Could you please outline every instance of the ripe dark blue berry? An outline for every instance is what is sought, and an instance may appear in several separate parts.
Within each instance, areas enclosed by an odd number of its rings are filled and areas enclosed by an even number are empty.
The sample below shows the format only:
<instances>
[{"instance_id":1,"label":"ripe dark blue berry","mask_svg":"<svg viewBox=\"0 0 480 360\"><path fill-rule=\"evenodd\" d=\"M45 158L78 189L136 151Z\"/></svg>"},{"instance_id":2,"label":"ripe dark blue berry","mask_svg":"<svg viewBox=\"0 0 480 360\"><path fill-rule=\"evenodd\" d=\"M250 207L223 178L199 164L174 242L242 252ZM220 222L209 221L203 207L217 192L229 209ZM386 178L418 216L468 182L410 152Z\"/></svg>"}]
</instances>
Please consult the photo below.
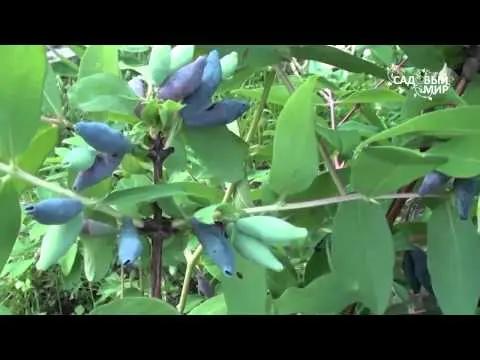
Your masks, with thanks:
<instances>
[{"instance_id":1,"label":"ripe dark blue berry","mask_svg":"<svg viewBox=\"0 0 480 360\"><path fill-rule=\"evenodd\" d=\"M249 105L247 102L236 100L223 100L212 105L206 109L192 114L188 111L188 107L182 109L180 112L186 126L193 127L202 127L224 125L232 122L240 117L249 109Z\"/></svg>"},{"instance_id":2,"label":"ripe dark blue berry","mask_svg":"<svg viewBox=\"0 0 480 360\"><path fill-rule=\"evenodd\" d=\"M108 177L110 177L120 164L124 156L117 156L106 154L97 153L94 164L90 168L85 171L78 173L73 185L73 190L77 191L81 191L98 183Z\"/></svg>"},{"instance_id":3,"label":"ripe dark blue berry","mask_svg":"<svg viewBox=\"0 0 480 360\"><path fill-rule=\"evenodd\" d=\"M58 225L63 224L79 214L83 209L83 204L78 200L63 198L53 198L49 199L43 200L35 204L31 204L24 207L26 213L34 218L39 223L47 225Z\"/></svg>"},{"instance_id":4,"label":"ripe dark blue berry","mask_svg":"<svg viewBox=\"0 0 480 360\"><path fill-rule=\"evenodd\" d=\"M130 151L133 146L127 137L126 137L119 131L112 128L107 124L100 122L92 122L82 121L74 125L75 131L92 147L99 152L114 155L123 155Z\"/></svg>"},{"instance_id":5,"label":"ripe dark blue berry","mask_svg":"<svg viewBox=\"0 0 480 360\"><path fill-rule=\"evenodd\" d=\"M157 97L160 99L168 99L176 101L180 101L192 94L201 84L203 71L206 65L206 56L201 56L191 63L181 68L171 75L157 91Z\"/></svg>"},{"instance_id":6,"label":"ripe dark blue berry","mask_svg":"<svg viewBox=\"0 0 480 360\"><path fill-rule=\"evenodd\" d=\"M212 224L206 224L199 221L195 218L192 218L192 227L194 233L202 245L205 252L208 257L222 270L224 275L230 277L236 275L236 270L234 250L229 241L225 236L224 231L218 225Z\"/></svg>"},{"instance_id":7,"label":"ripe dark blue berry","mask_svg":"<svg viewBox=\"0 0 480 360\"><path fill-rule=\"evenodd\" d=\"M435 192L441 188L441 187L446 185L450 178L450 177L440 172L436 171L432 171L425 176L417 192L421 196L431 193Z\"/></svg>"},{"instance_id":8,"label":"ripe dark blue berry","mask_svg":"<svg viewBox=\"0 0 480 360\"><path fill-rule=\"evenodd\" d=\"M140 256L143 249L139 236L137 229L135 227L131 218L125 218L123 221L119 236L118 256L121 264L125 266L126 265L132 265L137 259Z\"/></svg>"},{"instance_id":9,"label":"ripe dark blue berry","mask_svg":"<svg viewBox=\"0 0 480 360\"><path fill-rule=\"evenodd\" d=\"M470 208L472 207L477 189L477 180L472 178L456 178L453 185L454 187L457 206L458 213L461 220L467 220L469 215Z\"/></svg>"}]
</instances>

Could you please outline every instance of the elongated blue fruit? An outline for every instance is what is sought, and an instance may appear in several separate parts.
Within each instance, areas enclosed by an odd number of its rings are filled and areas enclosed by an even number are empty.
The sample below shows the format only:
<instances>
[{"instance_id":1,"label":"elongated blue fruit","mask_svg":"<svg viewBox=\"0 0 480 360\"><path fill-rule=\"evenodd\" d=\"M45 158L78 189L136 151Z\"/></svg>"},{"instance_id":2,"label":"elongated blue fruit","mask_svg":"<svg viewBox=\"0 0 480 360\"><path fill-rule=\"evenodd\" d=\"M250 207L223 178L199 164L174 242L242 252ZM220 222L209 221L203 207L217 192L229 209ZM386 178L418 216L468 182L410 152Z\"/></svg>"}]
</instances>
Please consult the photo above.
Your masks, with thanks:
<instances>
[{"instance_id":1,"label":"elongated blue fruit","mask_svg":"<svg viewBox=\"0 0 480 360\"><path fill-rule=\"evenodd\" d=\"M458 213L461 220L467 220L468 218L470 209L473 204L477 187L477 180L472 178L456 178L454 181L454 187Z\"/></svg>"},{"instance_id":2,"label":"elongated blue fruit","mask_svg":"<svg viewBox=\"0 0 480 360\"><path fill-rule=\"evenodd\" d=\"M433 288L431 282L430 274L428 270L427 259L427 253L420 249L415 249L410 251L412 257L414 262L415 268L415 275L421 284L430 294L434 295Z\"/></svg>"},{"instance_id":3,"label":"elongated blue fruit","mask_svg":"<svg viewBox=\"0 0 480 360\"><path fill-rule=\"evenodd\" d=\"M120 164L123 158L123 156L98 153L96 157L95 161L91 168L90 168L85 171L78 173L73 185L73 190L77 191L81 191L98 183L108 177L110 177Z\"/></svg>"},{"instance_id":4,"label":"elongated blue fruit","mask_svg":"<svg viewBox=\"0 0 480 360\"><path fill-rule=\"evenodd\" d=\"M87 147L78 147L72 149L64 158L64 162L68 168L74 171L78 172L86 170L92 166L95 160L96 156L96 152L94 149Z\"/></svg>"},{"instance_id":5,"label":"elongated blue fruit","mask_svg":"<svg viewBox=\"0 0 480 360\"><path fill-rule=\"evenodd\" d=\"M98 237L110 235L117 233L117 228L105 223L91 219L85 219L83 223L82 230L82 235L94 237Z\"/></svg>"},{"instance_id":6,"label":"elongated blue fruit","mask_svg":"<svg viewBox=\"0 0 480 360\"><path fill-rule=\"evenodd\" d=\"M179 112L183 119L186 126L193 127L201 127L225 125L234 121L243 115L249 108L249 104L243 101L235 100L225 100L215 103L205 110L200 111L192 114L189 112L188 107L183 108Z\"/></svg>"},{"instance_id":7,"label":"elongated blue fruit","mask_svg":"<svg viewBox=\"0 0 480 360\"><path fill-rule=\"evenodd\" d=\"M213 297L215 294L214 290L211 284L210 283L201 272L197 272L196 274L197 286L198 291L200 295L209 298Z\"/></svg>"},{"instance_id":8,"label":"elongated blue fruit","mask_svg":"<svg viewBox=\"0 0 480 360\"><path fill-rule=\"evenodd\" d=\"M206 65L206 57L204 56L199 57L193 62L181 68L169 77L161 87L157 90L157 97L160 99L168 99L176 101L180 101L190 95L200 86L204 69Z\"/></svg>"},{"instance_id":9,"label":"elongated blue fruit","mask_svg":"<svg viewBox=\"0 0 480 360\"><path fill-rule=\"evenodd\" d=\"M63 224L79 214L83 209L83 204L78 200L63 198L53 198L49 199L43 200L35 204L31 204L24 207L26 213L34 218L39 223L47 225L54 225Z\"/></svg>"},{"instance_id":10,"label":"elongated blue fruit","mask_svg":"<svg viewBox=\"0 0 480 360\"><path fill-rule=\"evenodd\" d=\"M112 128L107 124L100 122L92 122L82 121L74 125L75 131L91 146L99 152L115 155L124 154L130 151L133 146L127 137L126 137L119 131Z\"/></svg>"},{"instance_id":11,"label":"elongated blue fruit","mask_svg":"<svg viewBox=\"0 0 480 360\"><path fill-rule=\"evenodd\" d=\"M137 229L135 227L131 218L125 218L123 221L121 230L119 235L119 239L118 254L121 265L129 265L134 263L141 254L143 249L142 244L139 237Z\"/></svg>"},{"instance_id":12,"label":"elongated blue fruit","mask_svg":"<svg viewBox=\"0 0 480 360\"><path fill-rule=\"evenodd\" d=\"M450 178L446 175L440 172L436 171L432 171L425 176L422 183L418 189L417 193L422 196L431 193L435 192L441 188L442 186L446 185Z\"/></svg>"},{"instance_id":13,"label":"elongated blue fruit","mask_svg":"<svg viewBox=\"0 0 480 360\"><path fill-rule=\"evenodd\" d=\"M48 228L42 240L40 248L40 257L36 264L36 268L39 270L46 270L50 267L55 264L66 254L77 238L81 230L83 222L83 213L80 213L65 223L60 225L53 225Z\"/></svg>"},{"instance_id":14,"label":"elongated blue fruit","mask_svg":"<svg viewBox=\"0 0 480 360\"><path fill-rule=\"evenodd\" d=\"M214 224L206 224L201 222L195 218L192 218L192 225L193 231L200 243L201 243L206 254L222 271L225 276L230 277L236 274L236 269L235 258L233 248L229 241L226 237L224 231L218 226Z\"/></svg>"},{"instance_id":15,"label":"elongated blue fruit","mask_svg":"<svg viewBox=\"0 0 480 360\"><path fill-rule=\"evenodd\" d=\"M207 57L207 62L203 72L201 83L198 89L184 100L184 102L187 106L185 111L187 111L191 114L207 108L210 104L213 95L222 81L222 71L220 61L220 56L218 50L212 50Z\"/></svg>"},{"instance_id":16,"label":"elongated blue fruit","mask_svg":"<svg viewBox=\"0 0 480 360\"><path fill-rule=\"evenodd\" d=\"M418 294L421 289L421 284L415 273L415 263L411 251L405 251L403 258L402 265L402 269L407 281L411 288L414 294Z\"/></svg>"},{"instance_id":17,"label":"elongated blue fruit","mask_svg":"<svg viewBox=\"0 0 480 360\"><path fill-rule=\"evenodd\" d=\"M130 87L138 97L142 97L142 99L145 95L146 89L145 83L141 78L140 76L136 76L129 80L128 83Z\"/></svg>"}]
</instances>

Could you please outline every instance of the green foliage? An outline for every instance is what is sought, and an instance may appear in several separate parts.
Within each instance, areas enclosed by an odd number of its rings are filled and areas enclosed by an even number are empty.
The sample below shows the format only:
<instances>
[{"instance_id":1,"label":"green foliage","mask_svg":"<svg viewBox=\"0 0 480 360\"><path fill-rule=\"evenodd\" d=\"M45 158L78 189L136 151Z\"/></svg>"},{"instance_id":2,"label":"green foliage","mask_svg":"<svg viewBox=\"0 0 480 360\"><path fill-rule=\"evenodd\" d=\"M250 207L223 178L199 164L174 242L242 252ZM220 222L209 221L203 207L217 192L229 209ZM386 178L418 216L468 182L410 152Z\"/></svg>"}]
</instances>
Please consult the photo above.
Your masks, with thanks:
<instances>
[{"instance_id":1,"label":"green foliage","mask_svg":"<svg viewBox=\"0 0 480 360\"><path fill-rule=\"evenodd\" d=\"M79 66L66 59L48 65L44 46L0 46L2 79L0 94L0 232L0 315L21 314L128 315L227 315L340 314L351 304L355 314L408 313L411 283L401 263L405 252L421 245L428 253L423 272L431 278L435 304L443 314L477 314L480 291L478 260L480 255L477 214L477 190L464 201L474 199L469 220L459 220L457 194L448 186L421 199L412 199L400 210L397 191L415 181L414 192L425 175L436 170L452 178L477 178L480 174L479 156L480 112L479 76L474 76L462 97L453 87L428 99L417 96L411 85L389 83L388 69L408 57L405 74L415 74L422 69L460 68L465 59L460 45L365 45L359 46L289 45L71 45L80 60ZM226 126L188 128L181 113L189 101L157 100L156 91L173 72L215 49L221 54L222 80L209 103L230 99L248 101L249 110ZM81 171L93 171L98 155L75 131L73 125L81 120L104 122L130 140L132 148L105 179L78 193L70 189ZM77 198L84 204L84 212L65 224L46 226L21 213L21 206L54 197ZM227 276L192 231L192 217L226 232L225 240L231 242L235 273ZM119 225L134 218L129 234L140 254L130 249L131 264L119 266ZM127 81L138 75L148 84L145 98L137 98ZM92 235L92 223L109 225L106 234ZM204 292L193 274L205 274ZM326 99L330 89L334 102ZM423 210L416 214L415 203Z\"/></svg>"}]
</instances>

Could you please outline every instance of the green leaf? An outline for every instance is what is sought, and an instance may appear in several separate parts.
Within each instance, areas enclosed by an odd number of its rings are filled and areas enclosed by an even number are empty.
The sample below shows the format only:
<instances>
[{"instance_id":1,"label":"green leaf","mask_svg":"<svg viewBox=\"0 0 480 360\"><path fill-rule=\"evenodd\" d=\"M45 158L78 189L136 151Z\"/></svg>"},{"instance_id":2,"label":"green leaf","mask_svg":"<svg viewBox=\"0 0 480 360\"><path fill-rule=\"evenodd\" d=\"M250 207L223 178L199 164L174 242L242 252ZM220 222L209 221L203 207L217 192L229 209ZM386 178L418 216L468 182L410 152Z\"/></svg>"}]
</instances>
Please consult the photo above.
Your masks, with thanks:
<instances>
[{"instance_id":1,"label":"green leaf","mask_svg":"<svg viewBox=\"0 0 480 360\"><path fill-rule=\"evenodd\" d=\"M8 308L3 305L0 305L0 315L14 315L12 311Z\"/></svg>"},{"instance_id":2,"label":"green leaf","mask_svg":"<svg viewBox=\"0 0 480 360\"><path fill-rule=\"evenodd\" d=\"M401 119L409 119L416 116L420 115L426 109L449 104L453 104L457 106L461 106L468 105L466 101L456 93L454 89L449 89L446 93L438 94L432 97L432 100L425 98L417 96L413 89L409 91L401 111Z\"/></svg>"},{"instance_id":3,"label":"green leaf","mask_svg":"<svg viewBox=\"0 0 480 360\"><path fill-rule=\"evenodd\" d=\"M216 127L198 128L183 128L183 133L186 138L186 142L192 149L194 153L212 176L217 177L221 180L227 182L235 182L241 180L245 177L244 164L248 154L248 146L244 141L230 131L224 126L214 126Z\"/></svg>"},{"instance_id":4,"label":"green leaf","mask_svg":"<svg viewBox=\"0 0 480 360\"><path fill-rule=\"evenodd\" d=\"M11 253L20 230L21 222L21 213L18 196L14 186L10 181L0 180L0 230L2 241L0 241L0 271L4 267Z\"/></svg>"},{"instance_id":5,"label":"green leaf","mask_svg":"<svg viewBox=\"0 0 480 360\"><path fill-rule=\"evenodd\" d=\"M338 196L340 195L336 186L328 172L324 172L319 175L308 189L302 192L286 198L286 202L300 202L329 197ZM337 204L326 206L316 207L285 212L286 215L289 216L289 222L297 226L309 228L316 230L323 219L329 217L331 212L334 215ZM350 174L350 168L337 169L337 174L342 182L343 184L348 183Z\"/></svg>"},{"instance_id":6,"label":"green leaf","mask_svg":"<svg viewBox=\"0 0 480 360\"><path fill-rule=\"evenodd\" d=\"M313 97L317 76L312 76L303 83L290 97L279 115L275 132L272 164L269 176L269 185L277 194L288 195L300 192L308 188L318 174L318 163L319 165L317 142L315 134Z\"/></svg>"},{"instance_id":7,"label":"green leaf","mask_svg":"<svg viewBox=\"0 0 480 360\"><path fill-rule=\"evenodd\" d=\"M116 243L114 237L90 237L82 236L81 239L83 245L84 269L86 278L90 282L94 282L102 280L109 272L115 259L116 253L115 255Z\"/></svg>"},{"instance_id":8,"label":"green leaf","mask_svg":"<svg viewBox=\"0 0 480 360\"><path fill-rule=\"evenodd\" d=\"M237 267L237 271L243 275L243 280L236 277L230 277L221 276L221 283L228 311L228 315L266 315L267 291L266 270L262 267L244 259L235 252L235 258Z\"/></svg>"},{"instance_id":9,"label":"green leaf","mask_svg":"<svg viewBox=\"0 0 480 360\"><path fill-rule=\"evenodd\" d=\"M81 260L81 256L76 256L75 259L74 264L71 271L67 276L63 277L63 282L62 287L63 289L71 292L79 289L83 284L82 278L83 270L83 263Z\"/></svg>"},{"instance_id":10,"label":"green leaf","mask_svg":"<svg viewBox=\"0 0 480 360\"><path fill-rule=\"evenodd\" d=\"M42 125L31 142L27 150L18 158L17 163L21 169L33 175L40 169L47 157L58 143L58 138L59 132L58 128L47 125ZM31 183L20 179L14 179L13 182L19 194L22 194L24 190L32 187Z\"/></svg>"},{"instance_id":11,"label":"green leaf","mask_svg":"<svg viewBox=\"0 0 480 360\"><path fill-rule=\"evenodd\" d=\"M477 120L480 116L480 106L463 106L461 107L445 109L427 113L413 118L399 125L379 133L366 140L358 146L361 147L374 142L405 134L414 133L443 136L476 135L480 135L480 124Z\"/></svg>"},{"instance_id":12,"label":"green leaf","mask_svg":"<svg viewBox=\"0 0 480 360\"><path fill-rule=\"evenodd\" d=\"M223 293L208 299L204 302L197 306L187 314L190 315L227 315L227 308L225 300Z\"/></svg>"},{"instance_id":13,"label":"green leaf","mask_svg":"<svg viewBox=\"0 0 480 360\"><path fill-rule=\"evenodd\" d=\"M150 298L138 297L127 297L127 298L116 300L107 304L99 306L93 309L90 315L180 315L174 307L162 300Z\"/></svg>"},{"instance_id":14,"label":"green leaf","mask_svg":"<svg viewBox=\"0 0 480 360\"><path fill-rule=\"evenodd\" d=\"M133 115L135 107L137 103L137 97L133 91L126 82L117 76L106 73L100 73L89 76L83 78L74 84L69 90L68 95L71 106L85 112L101 112L106 111L119 114L128 115Z\"/></svg>"},{"instance_id":15,"label":"green leaf","mask_svg":"<svg viewBox=\"0 0 480 360\"><path fill-rule=\"evenodd\" d=\"M49 114L62 115L62 97L58 83L57 77L50 64L47 64L46 76L45 81L43 92L43 98L42 113Z\"/></svg>"},{"instance_id":16,"label":"green leaf","mask_svg":"<svg viewBox=\"0 0 480 360\"><path fill-rule=\"evenodd\" d=\"M359 299L372 311L378 314L382 314L388 306L393 282L394 250L392 235L383 210L380 205L360 200L341 203L335 217L332 232L332 250L331 255L332 267L347 284L353 283L358 289Z\"/></svg>"},{"instance_id":17,"label":"green leaf","mask_svg":"<svg viewBox=\"0 0 480 360\"><path fill-rule=\"evenodd\" d=\"M364 105L360 107L360 111L364 118L372 125L380 129L384 129L385 127L384 123L382 121L377 115L377 114L372 105L364 104ZM349 122L342 124L339 128L349 123L350 121Z\"/></svg>"},{"instance_id":18,"label":"green leaf","mask_svg":"<svg viewBox=\"0 0 480 360\"><path fill-rule=\"evenodd\" d=\"M85 52L81 60L78 76L79 79L100 73L106 73L118 76L120 73L118 62L118 45L90 45Z\"/></svg>"},{"instance_id":19,"label":"green leaf","mask_svg":"<svg viewBox=\"0 0 480 360\"><path fill-rule=\"evenodd\" d=\"M382 88L375 89L371 89L360 91L349 96L343 99L337 100L337 103L345 104L368 103L374 103L397 102L401 102L405 101L405 96L401 95L394 91L388 89Z\"/></svg>"},{"instance_id":20,"label":"green leaf","mask_svg":"<svg viewBox=\"0 0 480 360\"><path fill-rule=\"evenodd\" d=\"M22 260L9 263L5 265L0 275L0 277L5 277L3 276L9 275L11 278L16 279L20 278L34 263L36 261L33 259L28 259L26 260ZM13 256L13 252L12 250L12 254Z\"/></svg>"},{"instance_id":21,"label":"green leaf","mask_svg":"<svg viewBox=\"0 0 480 360\"><path fill-rule=\"evenodd\" d=\"M304 279L304 284L307 285L309 284L317 278L331 272L328 257L328 253L326 247L322 247L319 251L315 251L310 258L307 263L305 268Z\"/></svg>"},{"instance_id":22,"label":"green leaf","mask_svg":"<svg viewBox=\"0 0 480 360\"><path fill-rule=\"evenodd\" d=\"M299 59L315 60L330 65L335 66L354 73L364 73L373 75L379 78L388 80L387 74L386 70L370 62L328 45L298 45L290 47L292 57Z\"/></svg>"},{"instance_id":23,"label":"green leaf","mask_svg":"<svg viewBox=\"0 0 480 360\"><path fill-rule=\"evenodd\" d=\"M169 156L165 162L165 167L169 172L182 171L186 169L187 163L187 155L185 146L186 146L184 137L179 136L175 136L172 141L171 145L174 149L174 153Z\"/></svg>"},{"instance_id":24,"label":"green leaf","mask_svg":"<svg viewBox=\"0 0 480 360\"><path fill-rule=\"evenodd\" d=\"M280 297L287 288L298 285L298 278L297 273L289 258L285 255L278 251L271 249L277 259L283 264L284 268L281 272L270 270L267 269L267 284L271 294L274 299Z\"/></svg>"},{"instance_id":25,"label":"green leaf","mask_svg":"<svg viewBox=\"0 0 480 360\"><path fill-rule=\"evenodd\" d=\"M277 85L271 87L267 101L269 103L277 105L284 106L290 96L290 95L286 87L282 85ZM261 99L263 91L263 87L257 88L251 89L243 88L232 90L231 93L232 95L246 98L250 98L258 101Z\"/></svg>"},{"instance_id":26,"label":"green leaf","mask_svg":"<svg viewBox=\"0 0 480 360\"><path fill-rule=\"evenodd\" d=\"M400 47L405 53L408 57L408 61L412 63L415 67L423 69L423 68L431 70L436 72L441 71L445 63L441 52L436 49L434 45L401 45Z\"/></svg>"},{"instance_id":27,"label":"green leaf","mask_svg":"<svg viewBox=\"0 0 480 360\"><path fill-rule=\"evenodd\" d=\"M370 197L387 193L396 190L400 187L406 185L412 181L419 178L443 164L447 161L447 157L431 155L404 148L391 146L375 146L363 150L352 164L351 177L352 186L359 192Z\"/></svg>"},{"instance_id":28,"label":"green leaf","mask_svg":"<svg viewBox=\"0 0 480 360\"><path fill-rule=\"evenodd\" d=\"M211 200L216 200L221 199L222 193L218 190L199 183L180 182L176 183L170 183L135 187L123 190L118 190L111 193L103 200L104 204L117 206L137 204L145 202L151 202L163 198L171 197L177 195L190 195Z\"/></svg>"},{"instance_id":29,"label":"green leaf","mask_svg":"<svg viewBox=\"0 0 480 360\"><path fill-rule=\"evenodd\" d=\"M78 245L79 244L75 243L70 248L66 254L59 260L59 262L62 272L65 276L68 276L72 270L77 256L78 250Z\"/></svg>"},{"instance_id":30,"label":"green leaf","mask_svg":"<svg viewBox=\"0 0 480 360\"><path fill-rule=\"evenodd\" d=\"M428 266L434 291L442 311L446 315L474 315L477 307L477 302L480 295L480 281L478 277L480 270L480 239L472 222L459 219L456 211L449 202L445 202L433 210L431 217L427 225L428 257Z\"/></svg>"},{"instance_id":31,"label":"green leaf","mask_svg":"<svg viewBox=\"0 0 480 360\"><path fill-rule=\"evenodd\" d=\"M338 150L340 154L348 156L355 148L361 141L361 137L359 132L355 130L349 130L337 129L335 130L327 128L326 126L318 125L315 130L333 147Z\"/></svg>"},{"instance_id":32,"label":"green leaf","mask_svg":"<svg viewBox=\"0 0 480 360\"><path fill-rule=\"evenodd\" d=\"M430 148L427 152L428 154L447 157L449 161L438 167L437 170L448 175L453 177L468 178L480 175L480 136L474 136L466 136L455 138L443 143L441 143Z\"/></svg>"},{"instance_id":33,"label":"green leaf","mask_svg":"<svg viewBox=\"0 0 480 360\"><path fill-rule=\"evenodd\" d=\"M334 273L330 273L316 279L307 286L303 288L288 288L280 298L274 301L278 310L278 315L288 315L300 313L305 315L330 314L337 314L350 304L355 301L355 295L352 287L347 285Z\"/></svg>"},{"instance_id":34,"label":"green leaf","mask_svg":"<svg viewBox=\"0 0 480 360\"><path fill-rule=\"evenodd\" d=\"M35 45L0 45L2 55L0 59L0 76L2 80L0 90L0 158L11 158L24 152L29 146L40 124L40 120L47 63L44 47Z\"/></svg>"}]
</instances>

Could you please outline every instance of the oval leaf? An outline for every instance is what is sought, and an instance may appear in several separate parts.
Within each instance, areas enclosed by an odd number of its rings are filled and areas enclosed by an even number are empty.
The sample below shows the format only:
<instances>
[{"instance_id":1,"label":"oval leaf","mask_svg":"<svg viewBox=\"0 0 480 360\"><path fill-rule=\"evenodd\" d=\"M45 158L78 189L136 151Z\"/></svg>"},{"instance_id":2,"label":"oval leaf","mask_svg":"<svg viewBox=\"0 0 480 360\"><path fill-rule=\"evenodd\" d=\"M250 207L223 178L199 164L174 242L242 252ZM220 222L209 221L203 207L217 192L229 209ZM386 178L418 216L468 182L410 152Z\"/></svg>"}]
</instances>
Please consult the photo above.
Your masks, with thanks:
<instances>
[{"instance_id":1,"label":"oval leaf","mask_svg":"<svg viewBox=\"0 0 480 360\"><path fill-rule=\"evenodd\" d=\"M389 302L393 280L394 256L394 246L390 229L381 206L376 204L360 200L359 201L343 202L339 207L335 217L332 232L332 248L331 257L333 270L347 283L353 283L358 289L358 294L361 301L375 313L382 314L386 309Z\"/></svg>"},{"instance_id":2,"label":"oval leaf","mask_svg":"<svg viewBox=\"0 0 480 360\"><path fill-rule=\"evenodd\" d=\"M107 304L99 306L93 309L90 315L180 315L174 307L162 300L142 297L125 297L127 298L116 300Z\"/></svg>"},{"instance_id":3,"label":"oval leaf","mask_svg":"<svg viewBox=\"0 0 480 360\"><path fill-rule=\"evenodd\" d=\"M445 62L443 58L442 53L436 49L434 45L401 45L400 48L405 52L408 57L408 61L410 62L418 68L423 68L428 69L432 71L440 71L443 67Z\"/></svg>"},{"instance_id":4,"label":"oval leaf","mask_svg":"<svg viewBox=\"0 0 480 360\"><path fill-rule=\"evenodd\" d=\"M105 73L100 73L83 78L75 83L68 92L68 96L70 101L70 105L85 112L99 112L108 111L114 113L128 115L133 115L135 107L137 103L136 95L126 82L120 78L114 75Z\"/></svg>"},{"instance_id":5,"label":"oval leaf","mask_svg":"<svg viewBox=\"0 0 480 360\"><path fill-rule=\"evenodd\" d=\"M434 209L427 225L428 255L428 267L431 277L433 289L443 313L447 315L474 315L477 307L477 302L480 295L480 281L478 277L480 270L480 239L472 222L459 219L456 211L449 202L445 202Z\"/></svg>"},{"instance_id":6,"label":"oval leaf","mask_svg":"<svg viewBox=\"0 0 480 360\"><path fill-rule=\"evenodd\" d=\"M280 298L274 301L278 310L279 315L303 314L308 315L337 314L350 304L355 301L355 294L352 287L347 287L343 281L334 273L330 273L316 279L307 286L303 288L296 288L294 287L288 288Z\"/></svg>"},{"instance_id":7,"label":"oval leaf","mask_svg":"<svg viewBox=\"0 0 480 360\"><path fill-rule=\"evenodd\" d=\"M391 138L397 136L412 133L419 133L432 135L449 136L474 135L480 135L480 122L476 120L480 117L480 106L461 106L463 107L450 108L427 113L413 118L399 125L379 133L369 138L359 145L361 147L374 142Z\"/></svg>"},{"instance_id":8,"label":"oval leaf","mask_svg":"<svg viewBox=\"0 0 480 360\"><path fill-rule=\"evenodd\" d=\"M444 143L433 146L427 153L432 155L448 157L448 161L444 165L439 166L437 170L447 175L454 177L467 178L474 177L480 174L480 135L466 136L452 139Z\"/></svg>"},{"instance_id":9,"label":"oval leaf","mask_svg":"<svg viewBox=\"0 0 480 360\"><path fill-rule=\"evenodd\" d=\"M224 294L220 294L205 301L190 311L187 315L227 315L227 307L225 301Z\"/></svg>"},{"instance_id":10,"label":"oval leaf","mask_svg":"<svg viewBox=\"0 0 480 360\"><path fill-rule=\"evenodd\" d=\"M244 166L244 162L248 154L248 146L244 141L230 131L224 126L214 126L216 127L198 128L191 128L183 127L183 133L185 136L187 144L193 149L194 153L212 176L217 177L226 182L233 182L241 180L245 177Z\"/></svg>"},{"instance_id":11,"label":"oval leaf","mask_svg":"<svg viewBox=\"0 0 480 360\"><path fill-rule=\"evenodd\" d=\"M2 240L0 242L0 271L3 269L11 253L19 232L21 224L21 212L17 193L13 184L9 181L0 182L0 231Z\"/></svg>"},{"instance_id":12,"label":"oval leaf","mask_svg":"<svg viewBox=\"0 0 480 360\"><path fill-rule=\"evenodd\" d=\"M447 157L424 154L417 151L399 147L387 146L377 146L364 149L353 163L351 173L351 178L352 186L359 192L370 197L387 193L398 189L403 186L435 169L447 161Z\"/></svg>"},{"instance_id":13,"label":"oval leaf","mask_svg":"<svg viewBox=\"0 0 480 360\"><path fill-rule=\"evenodd\" d=\"M235 252L237 270L243 277L242 279L235 277L228 278L222 275L220 279L222 286L228 311L228 315L266 315L267 291L266 270L262 267L244 259Z\"/></svg>"},{"instance_id":14,"label":"oval leaf","mask_svg":"<svg viewBox=\"0 0 480 360\"><path fill-rule=\"evenodd\" d=\"M300 192L308 188L318 174L318 163L319 165L317 142L314 124L314 105L313 98L317 78L313 75L303 83L290 97L278 117L274 140L272 164L269 179L270 186L277 194L288 195Z\"/></svg>"},{"instance_id":15,"label":"oval leaf","mask_svg":"<svg viewBox=\"0 0 480 360\"><path fill-rule=\"evenodd\" d=\"M85 52L81 60L78 75L79 79L98 73L106 73L118 76L120 73L118 61L118 45L90 45Z\"/></svg>"},{"instance_id":16,"label":"oval leaf","mask_svg":"<svg viewBox=\"0 0 480 360\"><path fill-rule=\"evenodd\" d=\"M11 158L24 152L28 147L40 124L40 118L43 99L43 93L47 62L44 47L35 45L1 45L0 76L2 80L0 90L0 158Z\"/></svg>"},{"instance_id":17,"label":"oval leaf","mask_svg":"<svg viewBox=\"0 0 480 360\"><path fill-rule=\"evenodd\" d=\"M117 206L137 204L144 202L151 202L163 198L172 197L178 195L191 195L208 199L214 201L219 199L222 195L220 191L198 183L179 182L179 183L162 184L142 186L122 190L118 190L111 193L103 200L104 204Z\"/></svg>"}]
</instances>

